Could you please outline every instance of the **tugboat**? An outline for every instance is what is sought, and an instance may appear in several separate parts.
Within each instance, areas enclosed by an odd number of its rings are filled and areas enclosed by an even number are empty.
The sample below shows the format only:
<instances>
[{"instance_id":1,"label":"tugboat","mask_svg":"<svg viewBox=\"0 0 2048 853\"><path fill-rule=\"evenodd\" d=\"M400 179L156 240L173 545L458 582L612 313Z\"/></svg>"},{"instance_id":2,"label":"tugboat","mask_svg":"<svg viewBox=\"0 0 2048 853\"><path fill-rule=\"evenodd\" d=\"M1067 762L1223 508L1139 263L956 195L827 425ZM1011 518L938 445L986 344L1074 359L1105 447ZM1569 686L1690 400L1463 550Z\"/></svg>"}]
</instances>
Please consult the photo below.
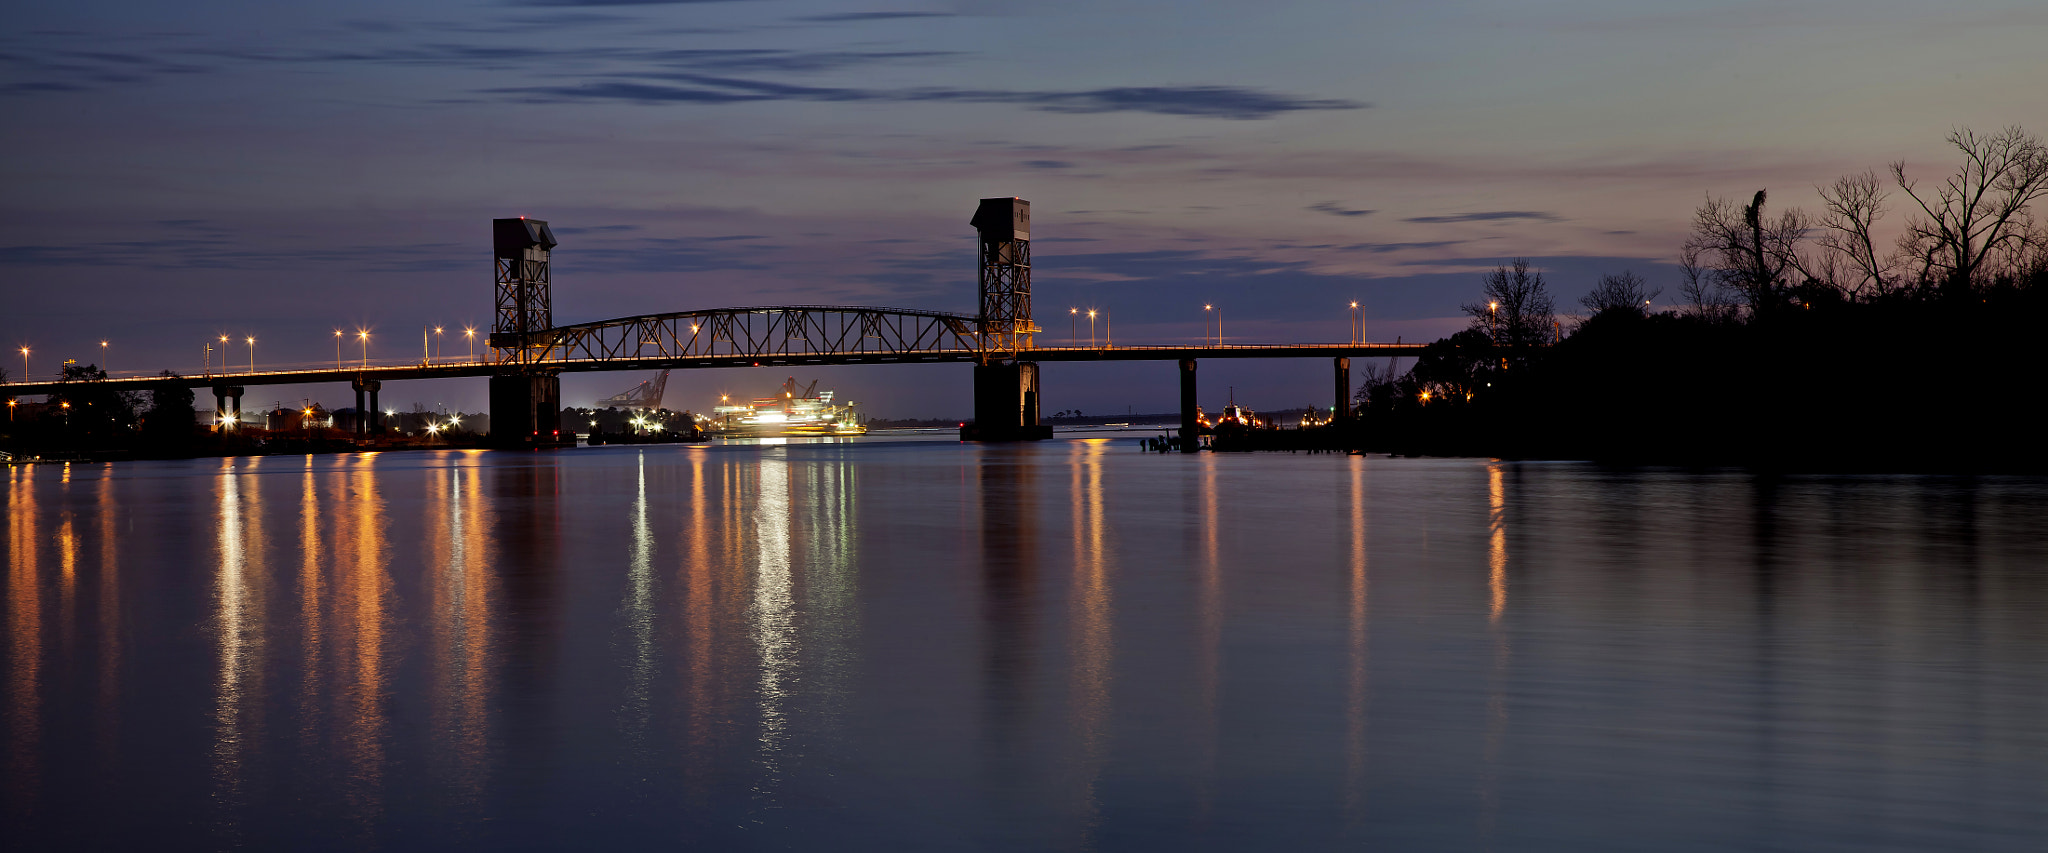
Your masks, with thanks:
<instances>
[{"instance_id":1,"label":"tugboat","mask_svg":"<svg viewBox=\"0 0 2048 853\"><path fill-rule=\"evenodd\" d=\"M754 399L748 404L732 404L722 397L707 428L713 436L728 437L812 436L840 436L865 434L867 430L854 411L855 403L835 404L833 391L818 392L816 380L799 390L795 377L789 377L776 395Z\"/></svg>"}]
</instances>

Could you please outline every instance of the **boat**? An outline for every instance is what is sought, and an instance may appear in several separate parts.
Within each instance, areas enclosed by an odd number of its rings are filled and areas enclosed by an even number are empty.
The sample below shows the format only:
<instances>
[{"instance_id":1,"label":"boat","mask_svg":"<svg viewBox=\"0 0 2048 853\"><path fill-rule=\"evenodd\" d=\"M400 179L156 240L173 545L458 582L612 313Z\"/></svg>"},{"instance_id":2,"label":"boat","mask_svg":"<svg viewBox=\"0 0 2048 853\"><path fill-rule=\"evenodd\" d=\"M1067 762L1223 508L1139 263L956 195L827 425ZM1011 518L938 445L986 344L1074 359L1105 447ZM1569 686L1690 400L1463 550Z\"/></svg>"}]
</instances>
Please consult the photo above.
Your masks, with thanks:
<instances>
[{"instance_id":1,"label":"boat","mask_svg":"<svg viewBox=\"0 0 2048 853\"><path fill-rule=\"evenodd\" d=\"M818 392L816 380L800 389L795 378L790 376L776 394L736 405L723 396L706 428L711 435L723 437L815 436L840 436L865 434L867 430L854 411L854 402L835 403L833 390Z\"/></svg>"}]
</instances>

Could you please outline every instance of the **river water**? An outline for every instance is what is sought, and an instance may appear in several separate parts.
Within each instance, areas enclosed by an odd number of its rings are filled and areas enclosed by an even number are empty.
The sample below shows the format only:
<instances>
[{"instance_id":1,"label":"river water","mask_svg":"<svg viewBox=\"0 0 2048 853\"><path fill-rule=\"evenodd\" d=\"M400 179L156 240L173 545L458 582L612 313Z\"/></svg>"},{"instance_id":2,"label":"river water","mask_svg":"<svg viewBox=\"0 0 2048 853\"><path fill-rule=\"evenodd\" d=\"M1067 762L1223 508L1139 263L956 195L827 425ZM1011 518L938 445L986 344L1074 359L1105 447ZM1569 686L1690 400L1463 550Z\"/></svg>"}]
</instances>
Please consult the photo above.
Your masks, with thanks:
<instances>
[{"instance_id":1,"label":"river water","mask_svg":"<svg viewBox=\"0 0 2048 853\"><path fill-rule=\"evenodd\" d=\"M1618 471L1586 465L1302 455L1145 455L1127 438L990 446L868 437L851 443L582 449L553 453L422 452L7 468L3 835L5 849L172 849L995 849L2038 850L2048 824L2048 479L1761 476L1738 472Z\"/></svg>"}]
</instances>

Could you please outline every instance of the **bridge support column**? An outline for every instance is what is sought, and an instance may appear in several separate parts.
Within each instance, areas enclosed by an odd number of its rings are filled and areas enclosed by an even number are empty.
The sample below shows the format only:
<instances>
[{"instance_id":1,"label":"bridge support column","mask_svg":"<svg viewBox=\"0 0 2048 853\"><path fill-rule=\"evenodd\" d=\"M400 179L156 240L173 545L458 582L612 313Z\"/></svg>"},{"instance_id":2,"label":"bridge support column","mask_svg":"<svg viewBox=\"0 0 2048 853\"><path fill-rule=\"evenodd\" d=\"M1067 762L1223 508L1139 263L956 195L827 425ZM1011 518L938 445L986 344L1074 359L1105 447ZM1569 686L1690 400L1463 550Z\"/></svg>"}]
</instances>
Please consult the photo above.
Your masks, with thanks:
<instances>
[{"instance_id":1,"label":"bridge support column","mask_svg":"<svg viewBox=\"0 0 2048 853\"><path fill-rule=\"evenodd\" d=\"M1039 365L1033 362L1016 362L1008 364L978 364L974 368L975 421L961 429L962 440L993 441L1038 440L1051 438L1051 427L1039 423Z\"/></svg>"},{"instance_id":2,"label":"bridge support column","mask_svg":"<svg viewBox=\"0 0 2048 853\"><path fill-rule=\"evenodd\" d=\"M1334 372L1335 398L1332 414L1333 423L1348 420L1351 416L1350 373L1349 357L1334 357Z\"/></svg>"},{"instance_id":3,"label":"bridge support column","mask_svg":"<svg viewBox=\"0 0 2048 853\"><path fill-rule=\"evenodd\" d=\"M381 382L359 378L351 381L351 385L355 392L355 406L357 413L355 431L359 438L376 434L380 428L378 395L381 388Z\"/></svg>"},{"instance_id":4,"label":"bridge support column","mask_svg":"<svg viewBox=\"0 0 2048 853\"><path fill-rule=\"evenodd\" d=\"M490 377L489 384L492 445L507 449L572 446L575 440L573 432L565 434L560 425L561 398L559 375L552 373L523 373Z\"/></svg>"},{"instance_id":5,"label":"bridge support column","mask_svg":"<svg viewBox=\"0 0 2048 853\"><path fill-rule=\"evenodd\" d=\"M244 391L243 387L222 385L213 387L216 397L216 425L220 430L230 432L239 431L241 420L241 408L240 401Z\"/></svg>"},{"instance_id":6,"label":"bridge support column","mask_svg":"<svg viewBox=\"0 0 2048 853\"><path fill-rule=\"evenodd\" d=\"M1181 413L1180 450L1185 453L1196 452L1199 448L1199 431L1197 395L1197 361L1188 357L1179 361Z\"/></svg>"}]
</instances>

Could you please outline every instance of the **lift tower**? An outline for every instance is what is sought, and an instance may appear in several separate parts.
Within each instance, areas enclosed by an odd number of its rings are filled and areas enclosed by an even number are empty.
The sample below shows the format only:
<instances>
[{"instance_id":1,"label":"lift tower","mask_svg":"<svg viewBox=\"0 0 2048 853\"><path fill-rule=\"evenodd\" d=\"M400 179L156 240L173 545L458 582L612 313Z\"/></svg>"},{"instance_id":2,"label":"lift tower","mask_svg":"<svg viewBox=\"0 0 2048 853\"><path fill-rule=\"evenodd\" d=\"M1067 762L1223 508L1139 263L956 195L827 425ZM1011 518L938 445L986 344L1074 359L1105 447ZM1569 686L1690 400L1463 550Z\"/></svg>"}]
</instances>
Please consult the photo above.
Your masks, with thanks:
<instances>
[{"instance_id":1,"label":"lift tower","mask_svg":"<svg viewBox=\"0 0 2048 853\"><path fill-rule=\"evenodd\" d=\"M547 351L533 337L552 328L549 258L557 242L545 221L523 218L494 219L493 232L496 279L496 307L492 331L488 341L500 371L489 379L493 443L501 447L532 447L561 445L559 372L539 366Z\"/></svg>"},{"instance_id":2,"label":"lift tower","mask_svg":"<svg viewBox=\"0 0 2048 853\"><path fill-rule=\"evenodd\" d=\"M1034 326L1031 307L1030 202L1013 197L982 199L970 223L977 230L979 294L978 335L979 360L974 369L975 423L963 428L962 439L992 441L1049 439L1051 427L1039 425L1039 384L1037 363L1018 360L1019 353L1033 349Z\"/></svg>"}]
</instances>

